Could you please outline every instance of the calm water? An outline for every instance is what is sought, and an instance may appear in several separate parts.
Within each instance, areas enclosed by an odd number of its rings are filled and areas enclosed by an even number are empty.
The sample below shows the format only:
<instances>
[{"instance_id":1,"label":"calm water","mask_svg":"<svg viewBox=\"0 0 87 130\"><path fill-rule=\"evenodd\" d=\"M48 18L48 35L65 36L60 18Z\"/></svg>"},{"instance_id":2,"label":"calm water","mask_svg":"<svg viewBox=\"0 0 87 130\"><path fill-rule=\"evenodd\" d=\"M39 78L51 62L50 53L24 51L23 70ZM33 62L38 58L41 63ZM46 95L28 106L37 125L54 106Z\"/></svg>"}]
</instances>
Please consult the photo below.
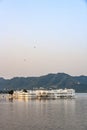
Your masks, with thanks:
<instances>
[{"instance_id":1,"label":"calm water","mask_svg":"<svg viewBox=\"0 0 87 130\"><path fill-rule=\"evenodd\" d=\"M0 130L87 130L87 94L77 94L77 95L76 99L67 99L49 100L26 100L28 101L20 100L16 100L10 101L3 97L0 100Z\"/></svg>"}]
</instances>

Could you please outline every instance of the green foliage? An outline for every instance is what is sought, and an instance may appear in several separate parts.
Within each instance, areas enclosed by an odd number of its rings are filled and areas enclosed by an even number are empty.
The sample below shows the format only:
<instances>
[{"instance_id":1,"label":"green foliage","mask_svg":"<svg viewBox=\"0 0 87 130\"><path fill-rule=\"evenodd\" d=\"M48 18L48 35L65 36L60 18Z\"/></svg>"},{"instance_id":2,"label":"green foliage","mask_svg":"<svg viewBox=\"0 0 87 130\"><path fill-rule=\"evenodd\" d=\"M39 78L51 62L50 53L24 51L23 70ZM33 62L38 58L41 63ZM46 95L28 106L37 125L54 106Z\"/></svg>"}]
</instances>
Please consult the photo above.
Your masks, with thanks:
<instances>
[{"instance_id":1,"label":"green foliage","mask_svg":"<svg viewBox=\"0 0 87 130\"><path fill-rule=\"evenodd\" d=\"M12 90L11 89L8 93L12 95L13 95L14 91Z\"/></svg>"},{"instance_id":2,"label":"green foliage","mask_svg":"<svg viewBox=\"0 0 87 130\"><path fill-rule=\"evenodd\" d=\"M27 92L27 90L25 89L23 89L23 92Z\"/></svg>"}]
</instances>

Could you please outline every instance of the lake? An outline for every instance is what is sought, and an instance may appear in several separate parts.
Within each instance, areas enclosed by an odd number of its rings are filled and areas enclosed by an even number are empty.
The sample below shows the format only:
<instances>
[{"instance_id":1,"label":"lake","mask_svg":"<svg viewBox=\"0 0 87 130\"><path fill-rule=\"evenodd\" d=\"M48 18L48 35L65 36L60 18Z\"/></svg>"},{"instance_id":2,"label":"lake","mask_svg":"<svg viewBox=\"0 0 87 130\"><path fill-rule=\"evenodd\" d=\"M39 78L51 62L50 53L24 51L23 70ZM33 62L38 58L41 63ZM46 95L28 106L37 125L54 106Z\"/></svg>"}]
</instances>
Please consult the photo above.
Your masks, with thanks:
<instances>
[{"instance_id":1,"label":"lake","mask_svg":"<svg viewBox=\"0 0 87 130\"><path fill-rule=\"evenodd\" d=\"M74 99L66 99L48 100L8 100L6 97L6 95L0 95L0 130L87 130L87 94L85 93L83 94L76 94L76 98Z\"/></svg>"}]
</instances>

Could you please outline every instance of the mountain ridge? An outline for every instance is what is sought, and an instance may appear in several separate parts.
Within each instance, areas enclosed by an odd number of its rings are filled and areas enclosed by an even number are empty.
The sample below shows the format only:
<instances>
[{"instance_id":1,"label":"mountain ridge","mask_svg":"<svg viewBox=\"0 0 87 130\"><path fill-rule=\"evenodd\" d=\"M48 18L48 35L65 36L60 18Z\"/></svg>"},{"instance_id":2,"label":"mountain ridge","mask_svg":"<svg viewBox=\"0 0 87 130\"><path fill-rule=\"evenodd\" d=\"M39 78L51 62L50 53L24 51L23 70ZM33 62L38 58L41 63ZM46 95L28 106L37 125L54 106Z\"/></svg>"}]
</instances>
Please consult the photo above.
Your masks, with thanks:
<instances>
[{"instance_id":1,"label":"mountain ridge","mask_svg":"<svg viewBox=\"0 0 87 130\"><path fill-rule=\"evenodd\" d=\"M53 89L57 89L72 88L76 90L76 92L87 92L87 76L82 75L78 76L72 76L68 74L64 73L49 73L49 74L41 76L35 77L16 77L9 79L5 79L1 77L0 80L0 90L9 90L14 89L12 90L28 89L38 89L44 87L42 88L48 89L52 88Z\"/></svg>"}]
</instances>

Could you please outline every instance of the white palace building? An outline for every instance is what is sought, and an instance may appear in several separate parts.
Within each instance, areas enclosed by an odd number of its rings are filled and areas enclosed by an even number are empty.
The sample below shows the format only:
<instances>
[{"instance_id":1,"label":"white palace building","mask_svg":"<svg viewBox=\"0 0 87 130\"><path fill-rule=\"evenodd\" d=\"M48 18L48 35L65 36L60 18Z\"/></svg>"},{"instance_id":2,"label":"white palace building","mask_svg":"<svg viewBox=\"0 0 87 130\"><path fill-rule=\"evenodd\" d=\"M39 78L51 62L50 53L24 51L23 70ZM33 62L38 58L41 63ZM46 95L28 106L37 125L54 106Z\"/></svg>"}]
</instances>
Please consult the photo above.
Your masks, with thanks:
<instances>
[{"instance_id":1,"label":"white palace building","mask_svg":"<svg viewBox=\"0 0 87 130\"><path fill-rule=\"evenodd\" d=\"M75 96L75 90L73 89L68 89L64 88L66 89L62 89L50 90L42 90L44 89L40 90L27 90L26 92L22 90L20 91L14 91L13 97L16 99L21 99L19 98L25 99L23 98L32 99L50 99L65 98L74 98Z\"/></svg>"}]
</instances>

